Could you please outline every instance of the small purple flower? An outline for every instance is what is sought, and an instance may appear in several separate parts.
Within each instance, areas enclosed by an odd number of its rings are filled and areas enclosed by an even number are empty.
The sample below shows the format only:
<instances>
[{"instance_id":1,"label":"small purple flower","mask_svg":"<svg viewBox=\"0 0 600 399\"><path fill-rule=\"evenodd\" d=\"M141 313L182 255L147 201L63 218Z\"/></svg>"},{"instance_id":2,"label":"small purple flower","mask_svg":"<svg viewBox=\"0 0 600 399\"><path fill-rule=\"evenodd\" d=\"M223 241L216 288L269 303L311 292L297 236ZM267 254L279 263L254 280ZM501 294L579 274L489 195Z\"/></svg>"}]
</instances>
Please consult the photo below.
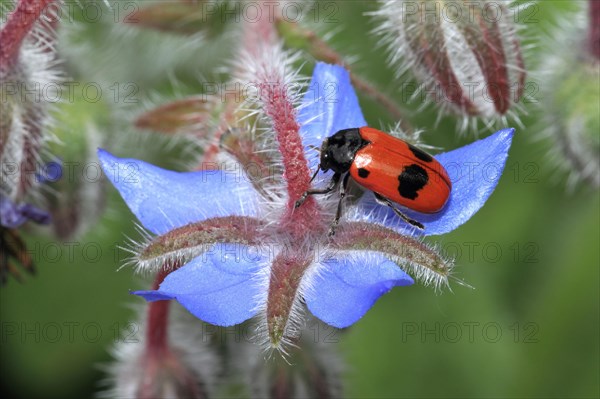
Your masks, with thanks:
<instances>
[{"instance_id":1,"label":"small purple flower","mask_svg":"<svg viewBox=\"0 0 600 399\"><path fill-rule=\"evenodd\" d=\"M293 226L281 220L303 209L294 210L290 171L285 171L288 187L282 184L279 197L260 193L245 176L221 170L180 173L164 170L139 160L117 158L101 149L99 155L104 171L143 226L157 235L138 249L137 260L142 267L160 267L164 264L181 266L169 274L157 290L134 292L150 301L175 299L200 319L221 326L238 324L256 315L265 315L264 331L274 348L294 334L296 317L304 302L313 314L332 326L347 327L361 318L379 297L394 287L414 284L413 277L438 285L446 283L452 264L422 242L421 235L438 235L454 230L480 209L494 190L503 170L513 134L513 129L505 129L473 144L435 156L448 170L453 186L450 200L441 212L431 215L410 213L411 217L424 223L426 227L423 232L416 231L397 218L386 208L376 204L371 193L366 193L352 205L348 202L339 228L333 237L326 236L337 198L314 198L314 220L295 219ZM342 67L318 63L315 69L310 90L305 94L297 119L305 158L314 171L317 154L312 148L340 129L366 125L347 72ZM323 100L324 88L336 87L334 99ZM286 133L294 127L286 126Z\"/></svg>"},{"instance_id":2,"label":"small purple flower","mask_svg":"<svg viewBox=\"0 0 600 399\"><path fill-rule=\"evenodd\" d=\"M49 224L52 220L50 213L31 204L11 198L4 190L0 190L0 225L4 227L13 229L18 227L30 220L38 224ZM43 173L36 173L35 176L36 185L41 185L50 182L58 181L62 176L63 170L61 162L52 161L45 164Z\"/></svg>"},{"instance_id":3,"label":"small purple flower","mask_svg":"<svg viewBox=\"0 0 600 399\"><path fill-rule=\"evenodd\" d=\"M41 169L41 155L47 148L47 144L54 139L51 133L54 122L52 111L56 102L48 100L48 96L32 96L25 93L34 93L40 88L60 87L61 74L56 67L58 63L54 43L49 37L49 28L43 17L45 8L55 0L22 0L15 3L15 7L0 23L0 81L3 97L0 103L0 156L3 166L0 171L1 187L2 193L16 203L20 203L29 196L34 195L39 182L37 173L29 173Z\"/></svg>"},{"instance_id":4,"label":"small purple flower","mask_svg":"<svg viewBox=\"0 0 600 399\"><path fill-rule=\"evenodd\" d=\"M50 223L50 215L45 211L29 203L15 204L8 198L1 194L0 195L0 225L7 228L17 228L29 220L39 224L46 224Z\"/></svg>"}]
</instances>

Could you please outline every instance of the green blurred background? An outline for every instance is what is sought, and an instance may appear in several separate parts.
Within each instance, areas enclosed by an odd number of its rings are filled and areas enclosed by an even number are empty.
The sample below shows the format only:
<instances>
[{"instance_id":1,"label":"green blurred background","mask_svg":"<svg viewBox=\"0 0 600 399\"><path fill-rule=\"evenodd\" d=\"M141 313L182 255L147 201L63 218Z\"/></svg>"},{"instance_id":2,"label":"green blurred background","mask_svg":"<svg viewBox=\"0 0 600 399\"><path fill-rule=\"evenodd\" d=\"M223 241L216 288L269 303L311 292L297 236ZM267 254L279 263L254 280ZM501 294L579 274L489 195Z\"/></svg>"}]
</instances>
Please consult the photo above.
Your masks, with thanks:
<instances>
[{"instance_id":1,"label":"green blurred background","mask_svg":"<svg viewBox=\"0 0 600 399\"><path fill-rule=\"evenodd\" d=\"M473 286L474 290L453 283L452 292L437 293L420 285L394 290L380 299L369 313L351 328L333 336L346 363L345 384L346 397L367 398L513 398L597 398L600 394L600 297L600 223L598 191L581 185L570 191L565 188L565 174L558 171L547 154L551 144L541 138L543 109L537 109L528 104L529 115L522 117L524 128L518 128L505 172L493 196L479 213L458 230L435 240L456 259L458 276ZM106 213L84 237L65 244L34 230L26 237L39 272L21 285L13 281L0 289L1 375L3 390L19 398L92 398L104 376L98 366L110 362L109 349L126 334L136 337L132 306L142 301L127 292L149 284L127 267L117 271L127 256L119 247L127 236L137 238L133 217L111 186ZM72 5L74 19L61 34L59 47L67 62L67 74L77 82L100 82L105 89L116 82L122 85L134 82L138 89L132 104L106 96L96 104L80 100L60 105L59 135L74 138L92 122L105 138L104 145L120 156L137 157L172 168L181 168L185 155L181 145L166 147L153 135L134 131L128 121L148 103L159 103L198 91L199 83L215 77L210 71L234 57L222 43L182 47L192 39L133 29L127 34L120 33L113 13L104 12L102 18L86 25L77 8ZM338 32L331 41L342 53L359 56L354 69L402 102L390 68L385 63L385 51L374 46L376 39L367 33L375 24L362 13L375 9L370 2L336 2L336 24L323 27ZM448 117L434 127L435 109L411 114L413 124L426 130L425 142L448 149L469 143L474 137L457 135L454 120ZM526 41L551 34L558 14L567 18L574 2L539 2L535 21L522 28ZM386 127L393 122L377 104L361 95L365 116L370 125ZM528 50L528 63L537 68L544 61L543 47ZM109 2L124 13L129 2ZM543 85L544 81L534 74L527 79ZM310 74L310 62L303 70Z\"/></svg>"}]
</instances>

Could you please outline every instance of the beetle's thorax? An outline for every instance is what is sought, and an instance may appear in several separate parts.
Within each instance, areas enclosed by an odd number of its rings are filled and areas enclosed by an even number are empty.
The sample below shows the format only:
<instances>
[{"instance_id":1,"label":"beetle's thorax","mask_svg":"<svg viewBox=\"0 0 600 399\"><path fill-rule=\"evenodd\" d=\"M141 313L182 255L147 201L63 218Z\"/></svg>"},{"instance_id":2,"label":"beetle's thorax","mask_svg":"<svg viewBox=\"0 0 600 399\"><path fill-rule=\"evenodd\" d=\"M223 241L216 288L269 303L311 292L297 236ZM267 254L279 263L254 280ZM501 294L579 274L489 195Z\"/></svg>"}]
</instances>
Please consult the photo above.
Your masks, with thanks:
<instances>
[{"instance_id":1,"label":"beetle's thorax","mask_svg":"<svg viewBox=\"0 0 600 399\"><path fill-rule=\"evenodd\" d=\"M357 152L369 143L362 138L358 128L352 128L339 131L324 141L321 150L321 161L320 166L323 171L332 170L337 173L346 173L350 168Z\"/></svg>"}]
</instances>

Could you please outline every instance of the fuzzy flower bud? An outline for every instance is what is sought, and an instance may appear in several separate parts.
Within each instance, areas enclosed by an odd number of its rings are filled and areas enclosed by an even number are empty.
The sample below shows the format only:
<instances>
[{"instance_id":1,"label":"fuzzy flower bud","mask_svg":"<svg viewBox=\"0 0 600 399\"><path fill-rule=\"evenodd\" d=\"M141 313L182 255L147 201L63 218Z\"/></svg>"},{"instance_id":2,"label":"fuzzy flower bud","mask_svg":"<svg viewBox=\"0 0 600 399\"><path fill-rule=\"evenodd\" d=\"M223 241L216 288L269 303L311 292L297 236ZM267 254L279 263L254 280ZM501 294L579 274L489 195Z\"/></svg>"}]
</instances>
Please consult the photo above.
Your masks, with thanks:
<instances>
[{"instance_id":1,"label":"fuzzy flower bud","mask_svg":"<svg viewBox=\"0 0 600 399\"><path fill-rule=\"evenodd\" d=\"M541 100L544 111L544 118L548 128L546 132L554 141L552 152L560 167L570 172L569 181L570 186L581 180L585 181L594 188L600 187L600 115L597 108L600 101L600 94L598 90L600 83L600 60L595 48L598 44L600 17L600 4L591 0L588 7L583 6L578 12L563 18L558 25L557 32L547 45L548 55L543 63L546 67L544 92ZM585 16L585 11L589 11L589 19Z\"/></svg>"},{"instance_id":2,"label":"fuzzy flower bud","mask_svg":"<svg viewBox=\"0 0 600 399\"><path fill-rule=\"evenodd\" d=\"M183 131L204 129L206 125L211 124L211 112L214 112L216 99L212 98L210 102L206 98L198 97L190 97L165 104L152 109L137 117L135 121L135 127L142 129L147 129L166 134L174 134Z\"/></svg>"},{"instance_id":3,"label":"fuzzy flower bud","mask_svg":"<svg viewBox=\"0 0 600 399\"><path fill-rule=\"evenodd\" d=\"M199 0L201 1L164 1L149 5L136 10L128 15L125 20L126 23L160 31L183 34L195 34L199 32L204 32L211 36L221 33L223 25L220 17L226 12L233 14L239 10L239 7L228 7L228 2Z\"/></svg>"},{"instance_id":4,"label":"fuzzy flower bud","mask_svg":"<svg viewBox=\"0 0 600 399\"><path fill-rule=\"evenodd\" d=\"M192 398L196 399L205 397L204 393L198 387L193 375L187 371L176 355L172 353L168 353L160 359L153 357L144 360L147 373L137 388L137 397L142 398Z\"/></svg>"},{"instance_id":5,"label":"fuzzy flower bud","mask_svg":"<svg viewBox=\"0 0 600 399\"><path fill-rule=\"evenodd\" d=\"M52 103L48 98L54 98L51 87L56 87L60 77L53 69L56 62L55 57L37 20L44 9L51 1L33 0L23 0L18 3L14 11L8 15L0 30L0 112L2 116L0 126L0 154L2 161L0 194L17 205L22 202L36 184L36 172L40 171L41 159L40 153L44 150L44 146L51 138L49 130L51 123L49 113Z\"/></svg>"},{"instance_id":6,"label":"fuzzy flower bud","mask_svg":"<svg viewBox=\"0 0 600 399\"><path fill-rule=\"evenodd\" d=\"M133 343L129 343L118 348L115 352L118 359L117 365L110 370L112 375L112 389L106 393L106 397L121 397L145 399L158 398L191 398L195 399L207 397L196 375L183 360L180 352L168 352L160 356L147 356L140 352L141 345Z\"/></svg>"},{"instance_id":7,"label":"fuzzy flower bud","mask_svg":"<svg viewBox=\"0 0 600 399\"><path fill-rule=\"evenodd\" d=\"M381 36L390 49L390 60L392 64L399 64L398 75L410 69L420 83L420 89L426 93L429 100L443 109L467 118L476 117L491 119L508 115L522 95L525 75L521 49L509 11L504 2L479 1L475 2L455 1L410 1L382 0L378 11L372 13L380 22L375 32ZM417 92L417 88L406 87L402 90Z\"/></svg>"},{"instance_id":8,"label":"fuzzy flower bud","mask_svg":"<svg viewBox=\"0 0 600 399\"><path fill-rule=\"evenodd\" d=\"M233 354L233 361L243 365L243 372L254 397L275 399L290 398L335 398L342 397L342 386L341 375L345 365L337 354L336 347L342 332L319 321L314 318L309 318L306 325L299 333L294 346L290 346L283 357L276 356L265 362L263 353L259 352L258 348L248 348L240 354Z\"/></svg>"},{"instance_id":9,"label":"fuzzy flower bud","mask_svg":"<svg viewBox=\"0 0 600 399\"><path fill-rule=\"evenodd\" d=\"M150 304L147 309L147 317L145 323L140 323L143 334L129 337L118 344L114 350L115 363L107 368L110 377L108 381L110 389L102 393L102 397L136 398L141 399L170 398L174 399L183 398L197 399L208 397L213 385L215 375L221 368L205 338L197 333L206 330L199 321L179 312L171 312L169 302L162 301Z\"/></svg>"},{"instance_id":10,"label":"fuzzy flower bud","mask_svg":"<svg viewBox=\"0 0 600 399\"><path fill-rule=\"evenodd\" d=\"M59 154L64 170L62 174L58 173L58 162L52 162L48 164L43 172L43 176L47 181L49 187L56 193L46 199L47 208L52 217L52 228L57 237L64 240L83 235L94 226L104 209L106 198L106 186L103 180L92 172L96 166L93 156L97 148L109 141L100 132L97 126L110 127L107 108L103 102L92 104L79 98L71 103L62 103L58 105L56 115L56 127L53 131L61 143L69 143L65 145L51 145L50 149ZM81 115L73 119L72 115Z\"/></svg>"}]
</instances>

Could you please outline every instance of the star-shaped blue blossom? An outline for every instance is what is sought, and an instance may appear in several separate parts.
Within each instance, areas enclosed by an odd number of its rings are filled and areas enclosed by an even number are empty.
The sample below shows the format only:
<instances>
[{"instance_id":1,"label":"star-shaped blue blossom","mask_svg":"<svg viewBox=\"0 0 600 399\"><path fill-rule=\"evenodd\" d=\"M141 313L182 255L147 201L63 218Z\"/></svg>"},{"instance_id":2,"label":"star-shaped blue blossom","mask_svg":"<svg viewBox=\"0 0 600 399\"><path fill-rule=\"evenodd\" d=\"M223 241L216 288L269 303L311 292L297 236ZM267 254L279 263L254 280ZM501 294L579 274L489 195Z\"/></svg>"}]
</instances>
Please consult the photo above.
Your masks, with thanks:
<instances>
[{"instance_id":1,"label":"star-shaped blue blossom","mask_svg":"<svg viewBox=\"0 0 600 399\"><path fill-rule=\"evenodd\" d=\"M139 160L118 158L100 149L99 158L107 176L145 228L160 236L192 224L206 223L226 217L236 217L268 223L274 212L264 212L261 205L264 201L249 180L238 174L224 171L206 171L179 173L162 169ZM169 274L157 290L134 292L150 301L175 299L198 318L217 325L228 326L240 323L256 315L264 306L268 296L265 278L271 271L273 254L263 250L255 243L231 243L224 240ZM423 232L415 231L394 215L390 209L377 204L369 191L347 211L342 223L370 226L381 226L406 236L418 234L437 235L452 231L472 217L483 205L496 187L505 164L514 131L506 128L485 139L435 157L447 170L452 181L452 191L449 201L439 213L428 215L405 211L409 216L423 223L426 227ZM383 253L372 250L338 249L324 252L305 270L306 287L302 292L305 303L313 314L332 326L347 327L362 317L379 297L395 286L413 285L413 279ZM298 116L303 143L306 147L306 156L313 171L318 161L313 146L320 146L323 139L342 129L366 125L346 69L318 62Z\"/></svg>"}]
</instances>

